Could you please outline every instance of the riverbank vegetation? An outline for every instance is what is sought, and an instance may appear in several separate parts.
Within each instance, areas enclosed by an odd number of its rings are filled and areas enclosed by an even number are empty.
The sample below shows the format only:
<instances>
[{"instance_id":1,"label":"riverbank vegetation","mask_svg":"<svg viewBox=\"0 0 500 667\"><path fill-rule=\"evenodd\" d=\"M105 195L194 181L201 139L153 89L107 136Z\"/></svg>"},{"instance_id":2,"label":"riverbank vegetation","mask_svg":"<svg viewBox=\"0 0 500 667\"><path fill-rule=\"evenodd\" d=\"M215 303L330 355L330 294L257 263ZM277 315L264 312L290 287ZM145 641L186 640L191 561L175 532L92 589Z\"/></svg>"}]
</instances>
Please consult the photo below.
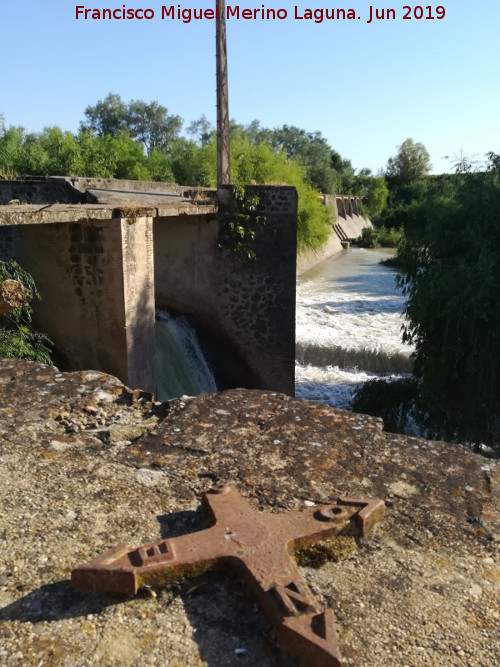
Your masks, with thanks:
<instances>
[{"instance_id":1,"label":"riverbank vegetation","mask_svg":"<svg viewBox=\"0 0 500 667\"><path fill-rule=\"evenodd\" d=\"M500 446L500 310L498 304L500 284L500 156L490 152L486 165L478 169L462 158L457 164L455 174L436 176L421 175L405 186L399 202L401 214L397 223L404 223L405 234L398 247L397 258L400 268L399 284L406 298L403 340L415 346L414 381L400 380L386 387L368 382L354 397L353 408L401 422L396 430L404 429L405 414L413 413L415 423L429 436L454 441ZM393 194L391 202L398 202Z\"/></svg>"},{"instance_id":2,"label":"riverbank vegetation","mask_svg":"<svg viewBox=\"0 0 500 667\"><path fill-rule=\"evenodd\" d=\"M360 243L360 247L371 248L377 248L381 247L388 248L397 248L404 234L404 227L402 226L398 228L388 228L383 225L379 227L376 226L363 228Z\"/></svg>"},{"instance_id":3,"label":"riverbank vegetation","mask_svg":"<svg viewBox=\"0 0 500 667\"><path fill-rule=\"evenodd\" d=\"M0 315L0 358L17 358L49 364L53 363L50 356L52 344L47 335L36 332L33 328L31 323L32 309L30 305L26 304L7 313ZM26 289L32 298L41 298L31 275L22 269L15 260L9 261L0 261L0 283L6 280L14 280L20 282Z\"/></svg>"},{"instance_id":4,"label":"riverbank vegetation","mask_svg":"<svg viewBox=\"0 0 500 667\"><path fill-rule=\"evenodd\" d=\"M106 98L86 108L78 133L72 133L55 126L45 128L39 132L28 132L22 127L5 125L0 115L0 177L59 175L175 182L183 185L216 187L216 130L204 116L190 124L182 136L183 120L156 102L147 103L140 100L123 101L119 95L109 94ZM231 121L231 156L232 180L235 185L256 184L287 184L296 186L299 197L298 236L299 251L322 246L327 241L331 228L327 210L321 203L319 193L356 195L364 198L365 212L372 216L379 215L385 205L387 190L384 178L372 175L368 168L356 172L349 160L341 157L319 132L312 132L286 125L272 129L262 127L257 120L244 126Z\"/></svg>"}]
</instances>

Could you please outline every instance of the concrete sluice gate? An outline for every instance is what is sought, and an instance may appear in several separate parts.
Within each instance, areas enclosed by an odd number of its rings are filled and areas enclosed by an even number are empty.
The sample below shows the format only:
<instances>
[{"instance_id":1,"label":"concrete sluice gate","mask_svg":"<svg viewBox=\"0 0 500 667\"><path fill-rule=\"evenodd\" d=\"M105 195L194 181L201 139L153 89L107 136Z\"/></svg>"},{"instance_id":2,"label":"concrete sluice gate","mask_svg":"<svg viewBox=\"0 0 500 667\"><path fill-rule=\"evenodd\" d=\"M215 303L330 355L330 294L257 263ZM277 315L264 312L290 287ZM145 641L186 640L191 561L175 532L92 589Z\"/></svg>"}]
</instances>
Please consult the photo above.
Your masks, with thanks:
<instances>
[{"instance_id":1,"label":"concrete sluice gate","mask_svg":"<svg viewBox=\"0 0 500 667\"><path fill-rule=\"evenodd\" d=\"M48 178L0 182L0 258L14 258L33 276L43 300L33 303L35 328L48 334L55 344L55 363L65 370L99 370L116 376L130 387L143 389L168 398L185 388L166 387L158 372L164 373L165 354L157 355L157 339L162 346L170 345L172 357L178 357L179 340L189 343L188 328L194 326L219 388L242 387L268 389L294 394L295 293L297 194L292 186L248 186L247 195L259 197L258 214L266 222L256 226L252 248L256 260L244 263L229 247L220 249L220 228L240 214L230 186L223 187L217 197L215 192L204 189L191 190L172 184L94 179ZM167 309L175 315L155 317L155 308ZM215 390L215 384L201 382L201 391ZM197 391L188 381L187 391ZM173 338L171 328L177 330L177 339Z\"/></svg>"},{"instance_id":2,"label":"concrete sluice gate","mask_svg":"<svg viewBox=\"0 0 500 667\"><path fill-rule=\"evenodd\" d=\"M234 198L232 186L223 186L218 192L204 188L191 189L174 184L85 178L47 177L0 182L0 259L15 258L34 278L43 300L34 303L34 325L55 342L55 362L64 370L99 370L116 376L130 387L149 391L165 399L177 394L236 387L267 389L293 394L295 345L295 275L345 247L372 223L359 216L357 198L325 194L323 203L331 209L332 231L324 249L296 257L297 193L292 186L246 186L246 196L258 198L259 225L246 218L245 224L254 225L255 237L250 241L254 261L242 261L220 230L242 218L241 203ZM217 380L215 384L199 378L199 362L190 370L191 378L180 384L164 375L183 371L178 358L179 340L186 344L187 367L195 363L186 327L196 328L195 340L203 340L203 353ZM155 323L155 308L170 310L170 323L160 316ZM188 318L177 321L179 314Z\"/></svg>"}]
</instances>

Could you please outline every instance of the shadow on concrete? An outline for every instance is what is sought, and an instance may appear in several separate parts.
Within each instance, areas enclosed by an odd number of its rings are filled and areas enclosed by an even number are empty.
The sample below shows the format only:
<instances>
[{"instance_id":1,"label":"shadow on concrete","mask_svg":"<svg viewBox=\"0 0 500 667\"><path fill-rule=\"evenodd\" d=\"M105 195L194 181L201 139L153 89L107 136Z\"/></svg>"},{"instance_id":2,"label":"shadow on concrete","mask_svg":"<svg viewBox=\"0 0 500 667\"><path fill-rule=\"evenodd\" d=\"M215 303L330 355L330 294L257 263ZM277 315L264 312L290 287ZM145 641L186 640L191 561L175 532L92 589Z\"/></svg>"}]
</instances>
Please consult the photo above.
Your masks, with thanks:
<instances>
[{"instance_id":1,"label":"shadow on concrete","mask_svg":"<svg viewBox=\"0 0 500 667\"><path fill-rule=\"evenodd\" d=\"M275 632L235 573L229 570L216 570L205 574L201 577L185 583L180 593L187 616L194 631L194 637L199 649L200 657L211 667L285 667L291 664L280 651L275 642Z\"/></svg>"},{"instance_id":2,"label":"shadow on concrete","mask_svg":"<svg viewBox=\"0 0 500 667\"><path fill-rule=\"evenodd\" d=\"M291 664L276 646L275 631L260 610L250 593L231 569L218 569L169 587L169 593L165 595L158 591L157 604L169 606L173 597L180 597L193 630L193 636L199 648L200 657L210 667L285 667ZM42 586L0 609L0 621L18 621L22 623L54 622L66 619L83 618L90 614L97 615L108 607L123 604L131 599L127 596L91 591L77 591L71 589L69 580L63 580ZM206 527L202 511L198 510L157 516L162 538L171 538L181 534L196 532ZM150 599L150 594L140 591L137 597L144 595Z\"/></svg>"},{"instance_id":3,"label":"shadow on concrete","mask_svg":"<svg viewBox=\"0 0 500 667\"><path fill-rule=\"evenodd\" d=\"M36 623L45 621L49 622L80 617L90 614L97 614L107 607L125 601L122 595L87 591L77 591L70 589L69 580L63 580L58 582L44 585L12 603L0 609L0 620Z\"/></svg>"}]
</instances>

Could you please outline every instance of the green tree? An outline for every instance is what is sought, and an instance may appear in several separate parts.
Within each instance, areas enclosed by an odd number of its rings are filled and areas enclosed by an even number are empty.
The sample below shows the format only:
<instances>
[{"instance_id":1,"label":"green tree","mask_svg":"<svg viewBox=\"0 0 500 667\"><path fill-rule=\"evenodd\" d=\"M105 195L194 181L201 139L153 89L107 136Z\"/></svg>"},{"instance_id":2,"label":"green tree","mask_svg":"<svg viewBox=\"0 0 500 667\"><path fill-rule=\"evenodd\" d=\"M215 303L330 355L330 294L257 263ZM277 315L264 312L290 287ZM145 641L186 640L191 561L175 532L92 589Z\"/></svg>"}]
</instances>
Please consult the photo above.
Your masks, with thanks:
<instances>
[{"instance_id":1,"label":"green tree","mask_svg":"<svg viewBox=\"0 0 500 667\"><path fill-rule=\"evenodd\" d=\"M76 138L69 132L62 132L60 128L56 127L45 128L38 138L39 145L46 157L45 163L43 167L46 174L55 175L63 175L75 176L81 173L80 147Z\"/></svg>"},{"instance_id":2,"label":"green tree","mask_svg":"<svg viewBox=\"0 0 500 667\"><path fill-rule=\"evenodd\" d=\"M425 147L420 143L416 143L411 139L407 139L399 146L397 154L389 159L385 175L388 191L387 204L378 217L377 223L389 228L405 226L414 214L414 210L420 200L424 199L427 186L428 173L431 167L430 157Z\"/></svg>"},{"instance_id":3,"label":"green tree","mask_svg":"<svg viewBox=\"0 0 500 667\"><path fill-rule=\"evenodd\" d=\"M89 106L85 109L84 114L87 120L81 123L81 129L85 130L89 129L100 135L108 135L115 136L121 131L126 131L128 128L127 124L128 114L127 106L119 95L111 93L110 92L104 100L99 100L95 106Z\"/></svg>"},{"instance_id":4,"label":"green tree","mask_svg":"<svg viewBox=\"0 0 500 667\"><path fill-rule=\"evenodd\" d=\"M488 161L486 167L489 171L493 170L500 171L500 153L488 152L486 158L487 156Z\"/></svg>"},{"instance_id":5,"label":"green tree","mask_svg":"<svg viewBox=\"0 0 500 667\"><path fill-rule=\"evenodd\" d=\"M306 170L306 177L313 187L325 193L334 193L339 191L340 181L336 172L331 163L331 148L320 132L309 133L302 129L292 126L285 125L272 131L270 138L271 144L280 150L283 150L288 158L293 158L301 162Z\"/></svg>"},{"instance_id":6,"label":"green tree","mask_svg":"<svg viewBox=\"0 0 500 667\"><path fill-rule=\"evenodd\" d=\"M169 115L167 109L155 101L148 103L138 100L129 102L126 124L131 137L136 140L142 143L146 151L147 155L151 155L155 149L167 151L170 149L172 143L178 136L183 122L180 116L174 115Z\"/></svg>"},{"instance_id":7,"label":"green tree","mask_svg":"<svg viewBox=\"0 0 500 667\"><path fill-rule=\"evenodd\" d=\"M363 201L363 207L369 217L376 219L385 207L388 195L388 189L386 183L385 178L381 176L373 176L370 169L363 169L353 177L351 188L351 194L361 197Z\"/></svg>"},{"instance_id":8,"label":"green tree","mask_svg":"<svg viewBox=\"0 0 500 667\"><path fill-rule=\"evenodd\" d=\"M147 166L153 181L174 182L174 177L171 165L171 158L163 151L155 148L147 160Z\"/></svg>"},{"instance_id":9,"label":"green tree","mask_svg":"<svg viewBox=\"0 0 500 667\"><path fill-rule=\"evenodd\" d=\"M52 344L48 337L35 331L31 325L32 307L28 304L9 313L0 315L0 358L17 358L51 364L50 355ZM0 282L9 279L17 280L22 283L34 298L40 298L32 276L22 269L13 259L9 261L0 261Z\"/></svg>"},{"instance_id":10,"label":"green tree","mask_svg":"<svg viewBox=\"0 0 500 667\"><path fill-rule=\"evenodd\" d=\"M349 159L342 158L340 154L336 151L332 149L330 157L331 168L338 174L338 183L336 191L337 194L354 194L356 173Z\"/></svg>"},{"instance_id":11,"label":"green tree","mask_svg":"<svg viewBox=\"0 0 500 667\"><path fill-rule=\"evenodd\" d=\"M216 158L216 142L214 137L208 142L201 146L192 141L184 139L180 139L173 143L171 154L171 167L175 182L185 185L211 187L215 187L217 179Z\"/></svg>"},{"instance_id":12,"label":"green tree","mask_svg":"<svg viewBox=\"0 0 500 667\"><path fill-rule=\"evenodd\" d=\"M81 171L80 175L88 177L101 178L112 178L115 172L116 164L113 148L114 138L109 135L97 135L88 129L79 131L78 140L80 146L81 162Z\"/></svg>"},{"instance_id":13,"label":"green tree","mask_svg":"<svg viewBox=\"0 0 500 667\"><path fill-rule=\"evenodd\" d=\"M430 155L423 144L419 142L415 143L412 138L407 139L399 146L397 154L393 157L389 158L386 171L386 176L394 181L399 187L412 184L423 176L430 172L431 166Z\"/></svg>"},{"instance_id":14,"label":"green tree","mask_svg":"<svg viewBox=\"0 0 500 667\"><path fill-rule=\"evenodd\" d=\"M368 186L364 195L364 204L370 216L376 219L386 207L388 195L388 189L384 177L373 177Z\"/></svg>"},{"instance_id":15,"label":"green tree","mask_svg":"<svg viewBox=\"0 0 500 667\"><path fill-rule=\"evenodd\" d=\"M3 126L0 137L0 176L7 178L12 175L16 174L20 172L20 167L23 151L23 144L25 136L24 128L20 127L12 127L7 128Z\"/></svg>"},{"instance_id":16,"label":"green tree","mask_svg":"<svg viewBox=\"0 0 500 667\"><path fill-rule=\"evenodd\" d=\"M497 304L500 291L500 174L495 168L488 172L467 173L431 180L426 197L416 211L414 224L406 228L407 237L398 254L403 263L404 273L401 282L407 301L405 312L408 320L404 330L404 339L416 346L415 373L421 380L422 394L442 429L444 437L451 439L494 442L500 411L500 311Z\"/></svg>"},{"instance_id":17,"label":"green tree","mask_svg":"<svg viewBox=\"0 0 500 667\"><path fill-rule=\"evenodd\" d=\"M110 144L112 148L115 163L113 173L114 177L120 179L143 180L147 181L152 179L152 175L148 167L148 160L143 150L142 145L134 141L127 132L122 131L116 137L112 137Z\"/></svg>"},{"instance_id":18,"label":"green tree","mask_svg":"<svg viewBox=\"0 0 500 667\"><path fill-rule=\"evenodd\" d=\"M205 115L203 115L197 120L191 122L187 129L187 133L202 147L207 144L215 133L215 129L212 123L209 122Z\"/></svg>"},{"instance_id":19,"label":"green tree","mask_svg":"<svg viewBox=\"0 0 500 667\"><path fill-rule=\"evenodd\" d=\"M141 100L132 100L128 103L124 102L119 95L111 93L103 100L99 100L95 106L88 106L84 112L86 119L81 125L81 131L90 130L99 135L110 135L115 137L124 132L128 132L131 138L141 143L147 154L151 155L155 149L168 150L174 140L178 137L182 124L182 119L176 115L169 115L167 108L154 101L147 103Z\"/></svg>"},{"instance_id":20,"label":"green tree","mask_svg":"<svg viewBox=\"0 0 500 667\"><path fill-rule=\"evenodd\" d=\"M399 423L397 430L404 426L408 410L427 437L500 447L500 311L497 304L500 291L500 166L490 152L486 171L473 173L471 160L460 160L457 174L428 177L420 198L407 222L404 238L398 248L398 262L402 272L399 282L407 299L405 310L406 322L403 331L403 339L415 346L414 380L395 382L387 389L379 384L368 383L357 392L352 407Z\"/></svg>"}]
</instances>

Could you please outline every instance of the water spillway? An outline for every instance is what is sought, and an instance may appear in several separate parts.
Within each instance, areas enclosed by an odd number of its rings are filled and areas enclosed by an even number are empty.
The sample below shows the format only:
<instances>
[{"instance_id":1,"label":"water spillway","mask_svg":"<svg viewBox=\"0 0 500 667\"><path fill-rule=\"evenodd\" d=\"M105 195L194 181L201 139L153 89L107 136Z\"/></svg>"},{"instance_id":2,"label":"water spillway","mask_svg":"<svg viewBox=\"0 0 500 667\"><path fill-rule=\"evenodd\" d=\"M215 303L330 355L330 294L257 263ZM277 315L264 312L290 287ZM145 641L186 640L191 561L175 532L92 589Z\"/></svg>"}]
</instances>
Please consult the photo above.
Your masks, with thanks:
<instances>
[{"instance_id":1,"label":"water spillway","mask_svg":"<svg viewBox=\"0 0 500 667\"><path fill-rule=\"evenodd\" d=\"M184 395L195 395L217 391L216 382L213 373L206 360L196 332L186 316L182 315L176 316L168 311L157 309L155 330L156 346L157 400L164 401Z\"/></svg>"},{"instance_id":2,"label":"water spillway","mask_svg":"<svg viewBox=\"0 0 500 667\"><path fill-rule=\"evenodd\" d=\"M394 270L381 265L380 260L390 255L390 251L353 248L324 262L300 277L297 288L296 333L296 396L323 401L337 407L347 408L354 389L368 380L383 376L392 377L412 372L411 347L402 343L401 332L404 298L396 286Z\"/></svg>"}]
</instances>

